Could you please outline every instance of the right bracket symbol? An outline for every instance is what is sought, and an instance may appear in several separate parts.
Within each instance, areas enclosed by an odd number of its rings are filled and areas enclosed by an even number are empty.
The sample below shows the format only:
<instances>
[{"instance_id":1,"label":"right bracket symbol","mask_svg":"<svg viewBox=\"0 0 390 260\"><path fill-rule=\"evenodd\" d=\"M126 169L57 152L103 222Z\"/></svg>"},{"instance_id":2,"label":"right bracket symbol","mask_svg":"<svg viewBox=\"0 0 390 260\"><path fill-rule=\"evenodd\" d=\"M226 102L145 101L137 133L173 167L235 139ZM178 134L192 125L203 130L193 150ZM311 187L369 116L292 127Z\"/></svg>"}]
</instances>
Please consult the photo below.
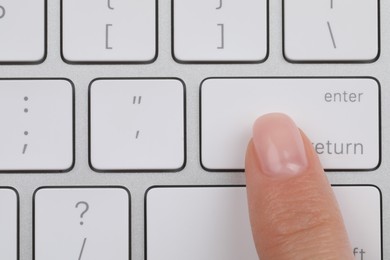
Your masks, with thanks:
<instances>
[{"instance_id":1,"label":"right bracket symbol","mask_svg":"<svg viewBox=\"0 0 390 260\"><path fill-rule=\"evenodd\" d=\"M223 0L219 0L219 5L216 9L218 10L222 8L223 6Z\"/></svg>"}]
</instances>

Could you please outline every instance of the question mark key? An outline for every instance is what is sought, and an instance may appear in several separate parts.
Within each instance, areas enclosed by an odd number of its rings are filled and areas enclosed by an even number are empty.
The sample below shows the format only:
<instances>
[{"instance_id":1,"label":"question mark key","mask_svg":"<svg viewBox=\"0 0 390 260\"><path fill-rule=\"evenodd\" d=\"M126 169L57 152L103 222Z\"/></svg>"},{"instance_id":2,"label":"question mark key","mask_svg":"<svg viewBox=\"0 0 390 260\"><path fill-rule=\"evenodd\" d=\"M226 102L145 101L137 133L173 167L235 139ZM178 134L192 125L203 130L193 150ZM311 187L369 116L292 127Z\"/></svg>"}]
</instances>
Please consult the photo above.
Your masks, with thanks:
<instances>
[{"instance_id":1,"label":"question mark key","mask_svg":"<svg viewBox=\"0 0 390 260\"><path fill-rule=\"evenodd\" d=\"M34 259L39 260L52 260L52 256L56 254L56 260L63 260L74 259L85 260L91 259L96 260L105 259L128 260L130 252L130 197L129 193L125 188L119 187L87 187L83 188L77 187L58 187L48 188L44 187L37 190L34 195L34 226L35 254Z\"/></svg>"}]
</instances>

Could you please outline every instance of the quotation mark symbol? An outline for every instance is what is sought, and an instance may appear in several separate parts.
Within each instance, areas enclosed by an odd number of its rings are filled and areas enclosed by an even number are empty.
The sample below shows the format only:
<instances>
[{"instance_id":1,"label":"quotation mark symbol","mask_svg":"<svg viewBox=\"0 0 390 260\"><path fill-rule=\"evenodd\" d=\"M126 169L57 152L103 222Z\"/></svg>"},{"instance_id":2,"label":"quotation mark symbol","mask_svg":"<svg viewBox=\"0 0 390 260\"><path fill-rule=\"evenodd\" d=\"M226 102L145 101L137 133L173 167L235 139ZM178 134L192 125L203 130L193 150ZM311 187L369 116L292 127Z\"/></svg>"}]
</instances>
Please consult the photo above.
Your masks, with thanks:
<instances>
[{"instance_id":1,"label":"quotation mark symbol","mask_svg":"<svg viewBox=\"0 0 390 260\"><path fill-rule=\"evenodd\" d=\"M142 100L142 96L134 96L133 98L133 102L134 106L136 104L141 104ZM138 98L138 102L137 100Z\"/></svg>"},{"instance_id":2,"label":"quotation mark symbol","mask_svg":"<svg viewBox=\"0 0 390 260\"><path fill-rule=\"evenodd\" d=\"M140 105L142 102L142 96L133 96L133 105ZM137 130L136 132L135 139L138 139L140 134L140 130Z\"/></svg>"}]
</instances>

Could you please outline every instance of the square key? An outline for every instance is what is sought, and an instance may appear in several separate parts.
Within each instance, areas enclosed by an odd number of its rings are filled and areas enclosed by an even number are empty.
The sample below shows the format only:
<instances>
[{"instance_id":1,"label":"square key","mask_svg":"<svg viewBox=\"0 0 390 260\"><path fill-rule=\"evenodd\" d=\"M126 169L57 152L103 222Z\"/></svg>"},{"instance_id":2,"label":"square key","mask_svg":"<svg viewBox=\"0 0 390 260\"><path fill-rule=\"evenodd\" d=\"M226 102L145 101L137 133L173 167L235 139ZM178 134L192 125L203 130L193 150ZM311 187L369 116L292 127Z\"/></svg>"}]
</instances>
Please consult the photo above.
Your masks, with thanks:
<instances>
[{"instance_id":1,"label":"square key","mask_svg":"<svg viewBox=\"0 0 390 260\"><path fill-rule=\"evenodd\" d=\"M18 258L18 200L18 195L14 189L8 188L0 188L0 260L17 260Z\"/></svg>"},{"instance_id":2,"label":"square key","mask_svg":"<svg viewBox=\"0 0 390 260\"><path fill-rule=\"evenodd\" d=\"M180 80L174 79L99 79L92 82L90 88L90 163L92 168L97 171L178 171L184 166L185 158L184 111L184 85Z\"/></svg>"},{"instance_id":3,"label":"square key","mask_svg":"<svg viewBox=\"0 0 390 260\"><path fill-rule=\"evenodd\" d=\"M379 15L378 0L328 0L324 1L302 0L284 0L284 55L287 60L293 62L373 62L379 57Z\"/></svg>"},{"instance_id":4,"label":"square key","mask_svg":"<svg viewBox=\"0 0 390 260\"><path fill-rule=\"evenodd\" d=\"M201 87L201 154L202 166L209 171L220 170L243 170L245 163L245 153L248 142L252 136L251 127L253 123L259 115L275 112L287 113L305 132L309 137L325 169L334 171L355 170L374 170L378 168L381 162L381 145L380 84L376 79L368 77L364 78L315 78L213 78L205 80Z\"/></svg>"},{"instance_id":5,"label":"square key","mask_svg":"<svg viewBox=\"0 0 390 260\"><path fill-rule=\"evenodd\" d=\"M0 5L0 63L38 63L43 61L46 55L46 0L1 0Z\"/></svg>"},{"instance_id":6,"label":"square key","mask_svg":"<svg viewBox=\"0 0 390 260\"><path fill-rule=\"evenodd\" d=\"M0 172L65 172L70 170L74 164L74 103L73 96L74 94L73 83L65 79L2 79L0 82L0 120L2 123L0 130Z\"/></svg>"},{"instance_id":7,"label":"square key","mask_svg":"<svg viewBox=\"0 0 390 260\"><path fill-rule=\"evenodd\" d=\"M70 63L145 63L154 61L157 55L157 0L114 0L97 1L95 0L62 0L62 54L64 59Z\"/></svg>"},{"instance_id":8,"label":"square key","mask_svg":"<svg viewBox=\"0 0 390 260\"><path fill-rule=\"evenodd\" d=\"M174 57L180 62L186 63L197 62L219 62L246 63L263 62L268 56L268 0L241 0L237 1L223 0L173 0L173 47Z\"/></svg>"},{"instance_id":9,"label":"square key","mask_svg":"<svg viewBox=\"0 0 390 260\"><path fill-rule=\"evenodd\" d=\"M249 220L246 187L232 186L204 186L200 187L180 186L160 186L149 189L145 196L145 250L148 260L258 260ZM353 260L373 260L388 259L382 257L382 232L381 192L377 187L368 185L350 186L337 185L332 187L340 207L340 211L345 221L347 233L350 239L351 251L354 255Z\"/></svg>"},{"instance_id":10,"label":"square key","mask_svg":"<svg viewBox=\"0 0 390 260\"><path fill-rule=\"evenodd\" d=\"M71 259L94 260L105 260L109 259L122 260L130 260L130 205L129 194L126 189L119 187L54 187L50 188L40 188L35 192L34 201L34 260L67 260Z\"/></svg>"}]
</instances>

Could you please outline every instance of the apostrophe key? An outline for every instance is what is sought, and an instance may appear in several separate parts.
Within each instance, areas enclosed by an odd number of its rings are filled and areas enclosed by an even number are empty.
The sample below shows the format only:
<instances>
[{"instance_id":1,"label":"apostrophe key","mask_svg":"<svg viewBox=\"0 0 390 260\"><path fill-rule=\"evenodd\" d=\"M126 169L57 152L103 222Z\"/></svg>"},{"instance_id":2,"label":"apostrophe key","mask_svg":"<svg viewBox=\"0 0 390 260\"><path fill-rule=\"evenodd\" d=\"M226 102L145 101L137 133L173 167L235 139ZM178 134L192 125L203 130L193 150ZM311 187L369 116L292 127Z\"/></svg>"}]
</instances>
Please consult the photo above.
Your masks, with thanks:
<instances>
[{"instance_id":1,"label":"apostrophe key","mask_svg":"<svg viewBox=\"0 0 390 260\"><path fill-rule=\"evenodd\" d=\"M91 83L90 92L90 163L94 170L103 171L176 171L181 169L185 164L184 105L184 86L181 80L173 79L99 79Z\"/></svg>"}]
</instances>

